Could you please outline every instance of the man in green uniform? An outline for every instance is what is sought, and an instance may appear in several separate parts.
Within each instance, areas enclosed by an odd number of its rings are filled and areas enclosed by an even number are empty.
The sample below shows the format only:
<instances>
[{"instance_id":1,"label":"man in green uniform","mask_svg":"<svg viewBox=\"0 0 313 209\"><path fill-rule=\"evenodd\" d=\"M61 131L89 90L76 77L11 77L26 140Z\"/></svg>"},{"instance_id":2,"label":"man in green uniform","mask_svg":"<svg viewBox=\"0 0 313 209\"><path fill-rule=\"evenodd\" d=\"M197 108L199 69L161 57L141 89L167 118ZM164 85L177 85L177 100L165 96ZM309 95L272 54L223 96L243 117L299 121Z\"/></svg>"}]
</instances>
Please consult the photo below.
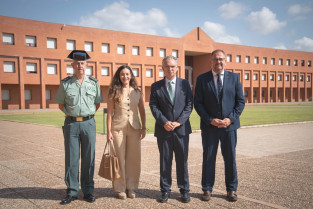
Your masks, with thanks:
<instances>
[{"instance_id":1,"label":"man in green uniform","mask_svg":"<svg viewBox=\"0 0 313 209\"><path fill-rule=\"evenodd\" d=\"M90 58L86 51L74 50L68 55L68 58L73 59L72 66L74 70L74 75L63 79L60 85L57 93L54 99L55 102L59 103L59 109L64 112L66 116L63 128L65 152L65 181L67 188L67 197L61 201L61 204L67 204L74 200L76 200L79 192L79 168L80 148L81 146L81 188L84 195L84 200L91 202L95 202L95 197L93 196L94 184L93 178L94 174L95 154L96 124L95 124L94 115L103 100L98 82L95 78L86 76L85 72L87 65L86 60Z\"/></svg>"}]
</instances>

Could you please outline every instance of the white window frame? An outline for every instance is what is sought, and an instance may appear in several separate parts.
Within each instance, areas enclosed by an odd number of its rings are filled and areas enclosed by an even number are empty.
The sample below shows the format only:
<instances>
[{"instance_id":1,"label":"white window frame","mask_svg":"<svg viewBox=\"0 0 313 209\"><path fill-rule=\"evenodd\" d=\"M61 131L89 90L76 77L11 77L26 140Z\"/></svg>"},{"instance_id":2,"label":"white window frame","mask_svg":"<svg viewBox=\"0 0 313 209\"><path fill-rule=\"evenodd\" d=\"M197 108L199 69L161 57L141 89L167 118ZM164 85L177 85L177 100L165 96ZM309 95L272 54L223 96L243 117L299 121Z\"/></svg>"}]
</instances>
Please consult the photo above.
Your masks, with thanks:
<instances>
[{"instance_id":1,"label":"white window frame","mask_svg":"<svg viewBox=\"0 0 313 209\"><path fill-rule=\"evenodd\" d=\"M125 45L118 45L117 48L117 54L125 54Z\"/></svg>"},{"instance_id":2,"label":"white window frame","mask_svg":"<svg viewBox=\"0 0 313 209\"><path fill-rule=\"evenodd\" d=\"M86 52L92 52L93 50L93 42L91 42L85 41L84 46Z\"/></svg>"},{"instance_id":3,"label":"white window frame","mask_svg":"<svg viewBox=\"0 0 313 209\"><path fill-rule=\"evenodd\" d=\"M3 42L3 44L14 45L14 34L7 33L3 33L3 38L2 36Z\"/></svg>"},{"instance_id":4,"label":"white window frame","mask_svg":"<svg viewBox=\"0 0 313 209\"><path fill-rule=\"evenodd\" d=\"M271 65L275 65L275 58L271 58Z\"/></svg>"},{"instance_id":5,"label":"white window frame","mask_svg":"<svg viewBox=\"0 0 313 209\"><path fill-rule=\"evenodd\" d=\"M146 56L153 56L153 48L151 47L147 47L146 50Z\"/></svg>"},{"instance_id":6,"label":"white window frame","mask_svg":"<svg viewBox=\"0 0 313 209\"><path fill-rule=\"evenodd\" d=\"M262 74L262 81L265 81L266 79L266 74Z\"/></svg>"},{"instance_id":7,"label":"white window frame","mask_svg":"<svg viewBox=\"0 0 313 209\"><path fill-rule=\"evenodd\" d=\"M35 63L26 63L26 72L28 73L32 73L36 74L37 72L37 64Z\"/></svg>"},{"instance_id":8,"label":"white window frame","mask_svg":"<svg viewBox=\"0 0 313 209\"><path fill-rule=\"evenodd\" d=\"M250 56L246 56L245 59L245 63L250 63Z\"/></svg>"},{"instance_id":9,"label":"white window frame","mask_svg":"<svg viewBox=\"0 0 313 209\"><path fill-rule=\"evenodd\" d=\"M283 65L283 59L280 58L279 60L279 64L280 66Z\"/></svg>"},{"instance_id":10,"label":"white window frame","mask_svg":"<svg viewBox=\"0 0 313 209\"><path fill-rule=\"evenodd\" d=\"M57 47L57 42L56 38L47 38L47 48L50 49L56 49Z\"/></svg>"},{"instance_id":11,"label":"white window frame","mask_svg":"<svg viewBox=\"0 0 313 209\"><path fill-rule=\"evenodd\" d=\"M110 45L107 43L102 43L101 49L102 51L102 53L109 53L110 51Z\"/></svg>"},{"instance_id":12,"label":"white window frame","mask_svg":"<svg viewBox=\"0 0 313 209\"><path fill-rule=\"evenodd\" d=\"M174 50L173 48L172 52L172 56L176 57L177 59L178 57L178 50Z\"/></svg>"},{"instance_id":13,"label":"white window frame","mask_svg":"<svg viewBox=\"0 0 313 209\"><path fill-rule=\"evenodd\" d=\"M270 74L270 80L273 81L274 79L274 75L272 74Z\"/></svg>"},{"instance_id":14,"label":"white window frame","mask_svg":"<svg viewBox=\"0 0 313 209\"><path fill-rule=\"evenodd\" d=\"M159 78L163 78L164 76L164 72L161 68L159 71Z\"/></svg>"},{"instance_id":15,"label":"white window frame","mask_svg":"<svg viewBox=\"0 0 313 209\"><path fill-rule=\"evenodd\" d=\"M296 81L296 75L293 75L293 81Z\"/></svg>"},{"instance_id":16,"label":"white window frame","mask_svg":"<svg viewBox=\"0 0 313 209\"><path fill-rule=\"evenodd\" d=\"M289 81L289 75L285 75L285 81Z\"/></svg>"},{"instance_id":17,"label":"white window frame","mask_svg":"<svg viewBox=\"0 0 313 209\"><path fill-rule=\"evenodd\" d=\"M48 64L47 67L47 74L52 75L58 74L57 73L57 65L55 64Z\"/></svg>"},{"instance_id":18,"label":"white window frame","mask_svg":"<svg viewBox=\"0 0 313 209\"><path fill-rule=\"evenodd\" d=\"M231 62L232 60L232 55L231 54L227 54L227 62Z\"/></svg>"},{"instance_id":19,"label":"white window frame","mask_svg":"<svg viewBox=\"0 0 313 209\"><path fill-rule=\"evenodd\" d=\"M249 73L245 73L244 75L244 79L247 80L249 80Z\"/></svg>"},{"instance_id":20,"label":"white window frame","mask_svg":"<svg viewBox=\"0 0 313 209\"><path fill-rule=\"evenodd\" d=\"M101 75L104 76L109 76L109 67L105 66L102 66L101 69Z\"/></svg>"},{"instance_id":21,"label":"white window frame","mask_svg":"<svg viewBox=\"0 0 313 209\"><path fill-rule=\"evenodd\" d=\"M277 80L280 81L282 80L280 73L277 77Z\"/></svg>"},{"instance_id":22,"label":"white window frame","mask_svg":"<svg viewBox=\"0 0 313 209\"><path fill-rule=\"evenodd\" d=\"M307 76L307 77L306 81L309 82L310 82L310 76Z\"/></svg>"},{"instance_id":23,"label":"white window frame","mask_svg":"<svg viewBox=\"0 0 313 209\"><path fill-rule=\"evenodd\" d=\"M257 80L257 76L258 78L257 74L253 74L253 80Z\"/></svg>"},{"instance_id":24,"label":"white window frame","mask_svg":"<svg viewBox=\"0 0 313 209\"><path fill-rule=\"evenodd\" d=\"M4 89L2 89L1 92L1 97L2 101L9 101L10 99L10 90Z\"/></svg>"},{"instance_id":25,"label":"white window frame","mask_svg":"<svg viewBox=\"0 0 313 209\"><path fill-rule=\"evenodd\" d=\"M93 74L93 66L87 66L85 71L85 75L90 76L94 75Z\"/></svg>"},{"instance_id":26,"label":"white window frame","mask_svg":"<svg viewBox=\"0 0 313 209\"><path fill-rule=\"evenodd\" d=\"M15 73L15 62L8 61L4 61L3 64L3 71L6 73Z\"/></svg>"},{"instance_id":27,"label":"white window frame","mask_svg":"<svg viewBox=\"0 0 313 209\"><path fill-rule=\"evenodd\" d=\"M36 47L36 36L29 36L27 35L25 39L26 46L35 47Z\"/></svg>"},{"instance_id":28,"label":"white window frame","mask_svg":"<svg viewBox=\"0 0 313 209\"><path fill-rule=\"evenodd\" d=\"M259 57L254 57L254 64L259 64Z\"/></svg>"},{"instance_id":29,"label":"white window frame","mask_svg":"<svg viewBox=\"0 0 313 209\"><path fill-rule=\"evenodd\" d=\"M289 66L290 66L290 59L287 59L286 61L286 65Z\"/></svg>"},{"instance_id":30,"label":"white window frame","mask_svg":"<svg viewBox=\"0 0 313 209\"><path fill-rule=\"evenodd\" d=\"M267 64L267 58L265 57L263 57L262 62L263 64Z\"/></svg>"},{"instance_id":31,"label":"white window frame","mask_svg":"<svg viewBox=\"0 0 313 209\"><path fill-rule=\"evenodd\" d=\"M132 68L133 73L135 77L139 77L139 68Z\"/></svg>"},{"instance_id":32,"label":"white window frame","mask_svg":"<svg viewBox=\"0 0 313 209\"><path fill-rule=\"evenodd\" d=\"M74 74L74 70L72 66L71 65L67 65L66 70L67 68L67 75L73 75Z\"/></svg>"},{"instance_id":33,"label":"white window frame","mask_svg":"<svg viewBox=\"0 0 313 209\"><path fill-rule=\"evenodd\" d=\"M148 78L152 78L153 76L153 70L151 68L147 68L149 69L146 69L146 77Z\"/></svg>"},{"instance_id":34,"label":"white window frame","mask_svg":"<svg viewBox=\"0 0 313 209\"><path fill-rule=\"evenodd\" d=\"M139 54L139 46L132 46L132 55L134 55L138 56Z\"/></svg>"},{"instance_id":35,"label":"white window frame","mask_svg":"<svg viewBox=\"0 0 313 209\"><path fill-rule=\"evenodd\" d=\"M69 50L75 50L76 48L76 41L74 40L66 40L66 49Z\"/></svg>"},{"instance_id":36,"label":"white window frame","mask_svg":"<svg viewBox=\"0 0 313 209\"><path fill-rule=\"evenodd\" d=\"M165 57L166 55L166 49L162 48L160 48L160 57Z\"/></svg>"},{"instance_id":37,"label":"white window frame","mask_svg":"<svg viewBox=\"0 0 313 209\"><path fill-rule=\"evenodd\" d=\"M241 57L242 56L238 55L236 57L236 63L241 63Z\"/></svg>"}]
</instances>

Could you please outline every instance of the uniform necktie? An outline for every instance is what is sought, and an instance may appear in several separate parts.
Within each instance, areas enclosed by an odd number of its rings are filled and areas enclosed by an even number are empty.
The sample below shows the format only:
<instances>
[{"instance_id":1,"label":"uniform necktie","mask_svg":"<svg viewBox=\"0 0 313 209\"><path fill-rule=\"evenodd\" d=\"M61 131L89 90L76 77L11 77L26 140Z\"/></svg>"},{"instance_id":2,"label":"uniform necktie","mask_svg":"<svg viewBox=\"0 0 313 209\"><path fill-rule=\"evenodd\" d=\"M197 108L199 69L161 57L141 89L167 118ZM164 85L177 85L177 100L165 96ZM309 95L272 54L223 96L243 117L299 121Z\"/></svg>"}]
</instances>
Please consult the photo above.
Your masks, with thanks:
<instances>
[{"instance_id":1,"label":"uniform necktie","mask_svg":"<svg viewBox=\"0 0 313 209\"><path fill-rule=\"evenodd\" d=\"M217 74L218 78L217 79L217 89L218 97L220 98L222 90L222 86L221 75L219 74Z\"/></svg>"},{"instance_id":2,"label":"uniform necktie","mask_svg":"<svg viewBox=\"0 0 313 209\"><path fill-rule=\"evenodd\" d=\"M172 83L173 85L172 81L169 81L168 84L168 90L170 98L173 104L174 98L173 88Z\"/></svg>"}]
</instances>

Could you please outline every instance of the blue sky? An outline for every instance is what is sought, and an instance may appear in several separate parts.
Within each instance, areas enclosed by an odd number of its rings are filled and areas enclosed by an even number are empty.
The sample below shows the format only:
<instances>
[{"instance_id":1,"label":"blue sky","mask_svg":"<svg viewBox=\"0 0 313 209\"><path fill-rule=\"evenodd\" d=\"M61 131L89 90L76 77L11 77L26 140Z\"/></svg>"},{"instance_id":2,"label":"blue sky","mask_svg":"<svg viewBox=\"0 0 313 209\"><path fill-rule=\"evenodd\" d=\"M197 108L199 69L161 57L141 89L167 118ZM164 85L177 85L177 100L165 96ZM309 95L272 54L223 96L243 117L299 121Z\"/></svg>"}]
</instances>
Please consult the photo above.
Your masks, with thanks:
<instances>
[{"instance_id":1,"label":"blue sky","mask_svg":"<svg viewBox=\"0 0 313 209\"><path fill-rule=\"evenodd\" d=\"M1 0L0 15L14 17L57 23L115 30L174 37L181 37L196 27L200 27L216 42L262 47L306 51L313 52L313 0L242 0L238 1L210 0L173 0L169 1L161 0L125 0L121 1L107 0Z\"/></svg>"}]
</instances>

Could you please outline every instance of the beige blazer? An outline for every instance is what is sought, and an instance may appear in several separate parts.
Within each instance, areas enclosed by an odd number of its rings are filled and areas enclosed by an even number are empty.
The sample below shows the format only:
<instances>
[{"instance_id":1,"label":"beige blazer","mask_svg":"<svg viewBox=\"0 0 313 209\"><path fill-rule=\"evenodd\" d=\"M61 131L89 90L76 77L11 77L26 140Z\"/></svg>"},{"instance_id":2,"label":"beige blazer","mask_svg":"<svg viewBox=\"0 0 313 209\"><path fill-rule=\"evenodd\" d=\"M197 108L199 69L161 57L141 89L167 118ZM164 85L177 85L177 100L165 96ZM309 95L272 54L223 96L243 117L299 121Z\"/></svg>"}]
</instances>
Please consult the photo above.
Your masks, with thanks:
<instances>
[{"instance_id":1,"label":"beige blazer","mask_svg":"<svg viewBox=\"0 0 313 209\"><path fill-rule=\"evenodd\" d=\"M138 106L141 94L141 92L140 91L136 91L132 88L130 88L130 92L129 95L123 95L123 98L120 104L115 103L114 107L114 111L112 119L112 126L113 130L120 130L126 126L127 126L128 121L134 129L141 129L141 125L138 114Z\"/></svg>"}]
</instances>

